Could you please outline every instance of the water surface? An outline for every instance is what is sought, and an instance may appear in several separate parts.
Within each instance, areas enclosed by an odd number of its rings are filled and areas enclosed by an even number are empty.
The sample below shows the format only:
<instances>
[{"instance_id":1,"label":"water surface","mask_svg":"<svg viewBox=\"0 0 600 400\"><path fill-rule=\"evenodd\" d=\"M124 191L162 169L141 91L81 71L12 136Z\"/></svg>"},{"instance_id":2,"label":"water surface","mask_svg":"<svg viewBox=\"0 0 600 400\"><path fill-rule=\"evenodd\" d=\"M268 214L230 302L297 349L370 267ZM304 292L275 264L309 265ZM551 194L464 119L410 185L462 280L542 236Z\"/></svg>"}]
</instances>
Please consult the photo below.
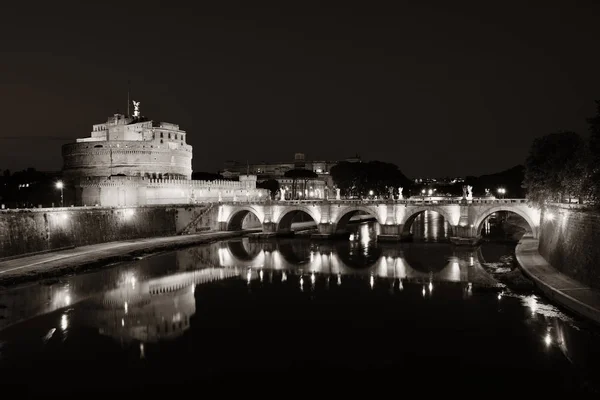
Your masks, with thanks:
<instances>
[{"instance_id":1,"label":"water surface","mask_svg":"<svg viewBox=\"0 0 600 400\"><path fill-rule=\"evenodd\" d=\"M443 241L443 220L423 221L438 236L403 244L385 244L374 241L379 226L372 223L355 225L349 241L315 242L302 238L260 242L238 239L166 253L93 272L0 291L0 361L3 383L12 383L40 395L83 393L110 391L154 394L157 384L178 384L168 390L171 395L187 387L201 395L206 388L233 389L259 394L273 391L290 397L302 389L317 393L319 385L351 393L358 388L397 395L443 393L470 393L484 396L497 393L555 393L568 390L598 393L600 339L597 328L556 307L534 292L516 292L498 282L493 266L501 264L510 269L515 245L487 243L476 250L459 249Z\"/></svg>"}]
</instances>

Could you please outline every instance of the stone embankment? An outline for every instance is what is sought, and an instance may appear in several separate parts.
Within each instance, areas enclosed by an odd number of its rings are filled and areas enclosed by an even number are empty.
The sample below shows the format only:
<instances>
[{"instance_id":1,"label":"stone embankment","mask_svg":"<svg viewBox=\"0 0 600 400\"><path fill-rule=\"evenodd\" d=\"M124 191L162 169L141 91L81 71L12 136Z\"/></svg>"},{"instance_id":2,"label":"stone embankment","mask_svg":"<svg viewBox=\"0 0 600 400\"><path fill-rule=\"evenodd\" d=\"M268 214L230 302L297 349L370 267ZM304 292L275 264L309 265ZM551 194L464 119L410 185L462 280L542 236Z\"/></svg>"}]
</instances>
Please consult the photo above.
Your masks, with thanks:
<instances>
[{"instance_id":1,"label":"stone embankment","mask_svg":"<svg viewBox=\"0 0 600 400\"><path fill-rule=\"evenodd\" d=\"M135 239L103 243L48 252L0 261L0 286L6 286L48 278L56 278L60 276L102 267L120 262L130 261L149 254L203 244L244 235L255 230L232 232L209 232L180 236L175 236Z\"/></svg>"},{"instance_id":2,"label":"stone embankment","mask_svg":"<svg viewBox=\"0 0 600 400\"><path fill-rule=\"evenodd\" d=\"M574 279L554 268L539 252L539 240L533 239L530 235L526 235L520 241L515 250L516 258L525 274L532 279L537 287L550 299L575 313L587 318L600 324L600 291L597 290Z\"/></svg>"}]
</instances>

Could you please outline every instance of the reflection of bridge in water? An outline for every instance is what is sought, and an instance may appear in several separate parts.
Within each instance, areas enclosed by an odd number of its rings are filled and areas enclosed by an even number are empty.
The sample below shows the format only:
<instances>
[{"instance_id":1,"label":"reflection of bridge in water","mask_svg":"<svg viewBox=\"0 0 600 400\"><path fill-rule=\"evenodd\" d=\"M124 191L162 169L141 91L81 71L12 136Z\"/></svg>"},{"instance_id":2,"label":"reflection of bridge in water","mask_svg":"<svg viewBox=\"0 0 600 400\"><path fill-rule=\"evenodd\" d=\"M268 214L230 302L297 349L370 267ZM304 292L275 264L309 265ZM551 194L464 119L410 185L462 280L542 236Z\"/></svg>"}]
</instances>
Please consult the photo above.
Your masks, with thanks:
<instances>
[{"instance_id":1,"label":"reflection of bridge in water","mask_svg":"<svg viewBox=\"0 0 600 400\"><path fill-rule=\"evenodd\" d=\"M381 245L370 248L368 256L358 260L351 255L358 252L362 257L364 249L357 248L350 252L345 246L353 246L344 241L317 244L298 239L258 243L243 239L186 249L101 271L70 277L64 282L45 285L32 285L0 293L1 314L0 329L40 315L55 313L60 321L58 328L79 324L98 328L99 332L125 342L133 340L150 343L179 336L190 327L190 318L196 311L195 288L199 285L227 279L261 280L266 272L282 281L295 277L299 282L313 280L322 275L333 276L340 285L344 275L362 276L367 280L383 278L392 280L401 286L405 283L439 284L444 283L460 285L467 291L473 286L498 286L497 282L479 265L476 250L455 248L445 245L408 244L401 247L396 245ZM425 252L437 260L429 264L419 262Z\"/></svg>"},{"instance_id":2,"label":"reflection of bridge in water","mask_svg":"<svg viewBox=\"0 0 600 400\"><path fill-rule=\"evenodd\" d=\"M279 270L294 274L310 273L332 275L359 275L399 279L418 282L455 282L470 283L477 286L499 286L499 283L484 270L479 262L480 249L454 248L444 245L409 244L401 247L396 245L380 245L376 247L370 263L358 265L343 251L338 251L338 246L346 246L348 242L311 244L297 240L262 243L243 239L221 243L217 251L218 257L218 265L228 268L240 266L253 271L268 270ZM433 254L439 261L427 264L420 261L424 253Z\"/></svg>"}]
</instances>

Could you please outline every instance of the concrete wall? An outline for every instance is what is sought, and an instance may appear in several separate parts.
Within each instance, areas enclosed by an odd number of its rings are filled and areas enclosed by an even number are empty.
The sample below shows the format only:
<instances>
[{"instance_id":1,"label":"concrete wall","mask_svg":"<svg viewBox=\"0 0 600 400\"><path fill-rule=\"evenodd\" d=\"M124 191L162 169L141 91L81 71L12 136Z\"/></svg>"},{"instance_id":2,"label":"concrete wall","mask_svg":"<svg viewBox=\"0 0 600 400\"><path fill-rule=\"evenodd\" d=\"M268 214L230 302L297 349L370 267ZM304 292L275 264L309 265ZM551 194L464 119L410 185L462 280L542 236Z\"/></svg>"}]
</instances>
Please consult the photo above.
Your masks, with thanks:
<instances>
[{"instance_id":1,"label":"concrete wall","mask_svg":"<svg viewBox=\"0 0 600 400\"><path fill-rule=\"evenodd\" d=\"M540 241L539 250L541 255L555 268L575 279L594 288L600 289L600 213L576 208L567 208L570 206L553 206L543 213L540 229Z\"/></svg>"},{"instance_id":2,"label":"concrete wall","mask_svg":"<svg viewBox=\"0 0 600 400\"><path fill-rule=\"evenodd\" d=\"M217 227L217 208L204 205L196 206L152 206L132 208L104 208L96 207L7 210L0 211L0 258L73 246L80 246L105 242L140 238L175 235L185 230L187 234ZM192 223L191 229L186 229Z\"/></svg>"}]
</instances>

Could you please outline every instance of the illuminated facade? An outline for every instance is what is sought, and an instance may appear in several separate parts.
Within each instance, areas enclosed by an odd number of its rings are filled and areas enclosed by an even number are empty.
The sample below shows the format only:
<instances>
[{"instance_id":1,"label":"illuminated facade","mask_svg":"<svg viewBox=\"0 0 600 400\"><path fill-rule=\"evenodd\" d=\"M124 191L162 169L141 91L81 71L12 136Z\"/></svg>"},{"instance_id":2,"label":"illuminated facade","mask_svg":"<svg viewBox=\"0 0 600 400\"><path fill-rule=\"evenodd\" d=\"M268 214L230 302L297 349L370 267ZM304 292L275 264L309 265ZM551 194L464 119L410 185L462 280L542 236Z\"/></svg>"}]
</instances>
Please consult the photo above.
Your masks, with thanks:
<instances>
[{"instance_id":1,"label":"illuminated facade","mask_svg":"<svg viewBox=\"0 0 600 400\"><path fill-rule=\"evenodd\" d=\"M192 169L192 147L186 143L187 133L172 123L152 121L140 115L139 102L134 101L134 116L130 117L122 114L115 114L104 123L93 125L90 137L77 139L75 143L65 144L62 149L64 178L76 187L76 205L123 206L131 206L161 204L192 204L200 202L226 200L254 200L267 195L267 190L256 189L256 177L251 175L239 176L239 181L191 181Z\"/></svg>"},{"instance_id":2,"label":"illuminated facade","mask_svg":"<svg viewBox=\"0 0 600 400\"><path fill-rule=\"evenodd\" d=\"M286 172L296 168L307 169L317 174L317 178L306 181L300 180L296 181L296 188L295 193L296 199L316 199L330 197L335 193L333 181L330 174L331 168L336 165L339 161L306 161L304 153L296 153L293 161L287 162L266 162L247 164L231 161L226 162L221 174L224 178L234 178L247 173L256 175L259 182L273 179L279 182L280 188L285 189L285 199L292 199L292 190L293 180L284 176ZM358 156L345 160L352 162L360 162L360 158Z\"/></svg>"}]
</instances>

